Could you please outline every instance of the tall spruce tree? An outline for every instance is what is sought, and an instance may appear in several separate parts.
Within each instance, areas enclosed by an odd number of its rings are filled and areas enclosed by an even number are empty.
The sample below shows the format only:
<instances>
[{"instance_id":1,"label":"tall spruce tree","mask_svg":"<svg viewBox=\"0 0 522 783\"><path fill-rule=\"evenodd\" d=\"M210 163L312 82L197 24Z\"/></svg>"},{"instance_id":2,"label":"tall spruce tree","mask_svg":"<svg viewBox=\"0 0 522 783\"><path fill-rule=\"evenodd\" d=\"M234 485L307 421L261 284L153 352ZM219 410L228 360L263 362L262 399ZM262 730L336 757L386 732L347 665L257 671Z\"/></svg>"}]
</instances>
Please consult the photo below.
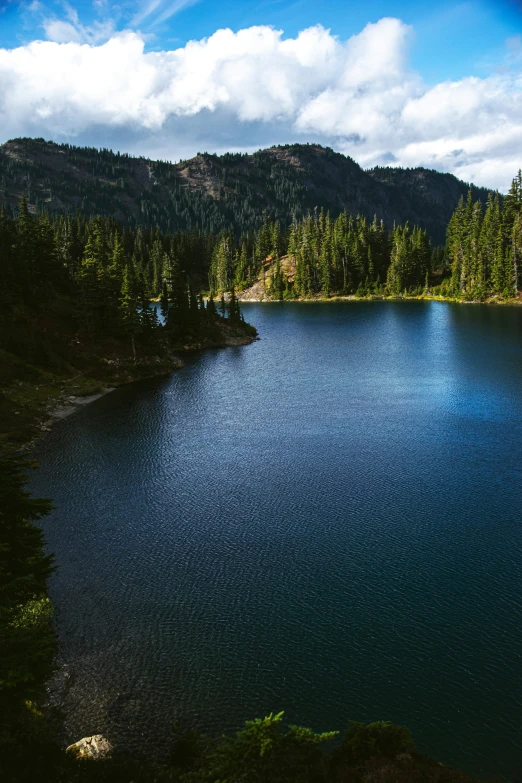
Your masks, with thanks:
<instances>
[{"instance_id":1,"label":"tall spruce tree","mask_svg":"<svg viewBox=\"0 0 522 783\"><path fill-rule=\"evenodd\" d=\"M130 338L131 348L133 359L136 360L136 336L140 330L141 324L141 319L138 311L139 303L139 291L138 282L132 265L128 264L124 269L121 288L119 312L122 331L124 335Z\"/></svg>"}]
</instances>

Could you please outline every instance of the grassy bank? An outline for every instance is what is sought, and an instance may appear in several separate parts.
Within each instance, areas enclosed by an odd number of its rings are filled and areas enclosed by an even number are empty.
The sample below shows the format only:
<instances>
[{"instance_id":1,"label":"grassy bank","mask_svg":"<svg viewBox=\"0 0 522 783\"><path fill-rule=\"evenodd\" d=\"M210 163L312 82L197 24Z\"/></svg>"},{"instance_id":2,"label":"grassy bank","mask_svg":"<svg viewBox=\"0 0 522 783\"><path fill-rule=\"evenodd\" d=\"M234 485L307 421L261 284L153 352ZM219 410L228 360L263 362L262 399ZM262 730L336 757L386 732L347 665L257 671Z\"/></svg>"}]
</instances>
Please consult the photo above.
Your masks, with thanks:
<instances>
[{"instance_id":1,"label":"grassy bank","mask_svg":"<svg viewBox=\"0 0 522 783\"><path fill-rule=\"evenodd\" d=\"M329 302L352 301L432 301L449 302L461 304L488 304L512 306L522 305L522 294L516 297L508 298L493 296L481 299L466 298L427 293L398 295L378 294L361 295L353 294L346 295L336 294L326 296L320 293L315 295L299 296L286 296L278 298L265 294L250 297L247 292L239 292L238 299L241 303L256 302Z\"/></svg>"}]
</instances>

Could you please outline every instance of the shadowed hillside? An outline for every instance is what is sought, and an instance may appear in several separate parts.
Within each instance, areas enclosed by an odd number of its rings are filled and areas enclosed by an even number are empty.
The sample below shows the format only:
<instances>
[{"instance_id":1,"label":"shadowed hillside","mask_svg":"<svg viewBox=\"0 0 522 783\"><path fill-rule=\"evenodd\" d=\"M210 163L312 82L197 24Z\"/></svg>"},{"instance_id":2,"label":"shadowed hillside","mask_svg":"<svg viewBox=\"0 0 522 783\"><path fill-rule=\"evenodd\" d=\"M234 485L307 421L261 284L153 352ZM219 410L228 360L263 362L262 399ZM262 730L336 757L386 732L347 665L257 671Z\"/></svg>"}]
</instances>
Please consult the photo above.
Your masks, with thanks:
<instances>
[{"instance_id":1,"label":"shadowed hillside","mask_svg":"<svg viewBox=\"0 0 522 783\"><path fill-rule=\"evenodd\" d=\"M38 211L44 209L55 213L78 210L86 214L101 214L132 225L156 226L162 231L197 229L210 234L229 229L238 235L260 229L264 211L285 226L316 208L328 209L334 217L344 210L371 218L375 215L389 225L409 221L427 229L433 244L444 243L446 226L461 196L466 194L469 186L452 175L421 169L397 169L381 168L365 171L350 158L318 145L286 145L248 154L199 154L193 159L175 164L132 157L109 151L60 145L40 139L15 139L0 146L0 202L14 209L23 194ZM473 187L473 196L486 202L487 190Z\"/></svg>"}]
</instances>

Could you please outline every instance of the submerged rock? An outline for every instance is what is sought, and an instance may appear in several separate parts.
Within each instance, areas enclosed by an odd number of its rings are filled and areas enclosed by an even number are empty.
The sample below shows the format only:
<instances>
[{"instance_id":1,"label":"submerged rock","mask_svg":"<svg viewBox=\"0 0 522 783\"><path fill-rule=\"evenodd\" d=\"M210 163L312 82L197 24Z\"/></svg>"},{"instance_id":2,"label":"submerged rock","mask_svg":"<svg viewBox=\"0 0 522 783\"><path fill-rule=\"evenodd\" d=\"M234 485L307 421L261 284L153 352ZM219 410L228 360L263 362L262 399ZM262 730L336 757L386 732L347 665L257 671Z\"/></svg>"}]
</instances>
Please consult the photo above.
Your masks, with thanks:
<instances>
[{"instance_id":1,"label":"submerged rock","mask_svg":"<svg viewBox=\"0 0 522 783\"><path fill-rule=\"evenodd\" d=\"M77 758L94 759L108 758L112 753L113 747L107 739L100 734L84 738L66 748L67 752L74 754Z\"/></svg>"}]
</instances>

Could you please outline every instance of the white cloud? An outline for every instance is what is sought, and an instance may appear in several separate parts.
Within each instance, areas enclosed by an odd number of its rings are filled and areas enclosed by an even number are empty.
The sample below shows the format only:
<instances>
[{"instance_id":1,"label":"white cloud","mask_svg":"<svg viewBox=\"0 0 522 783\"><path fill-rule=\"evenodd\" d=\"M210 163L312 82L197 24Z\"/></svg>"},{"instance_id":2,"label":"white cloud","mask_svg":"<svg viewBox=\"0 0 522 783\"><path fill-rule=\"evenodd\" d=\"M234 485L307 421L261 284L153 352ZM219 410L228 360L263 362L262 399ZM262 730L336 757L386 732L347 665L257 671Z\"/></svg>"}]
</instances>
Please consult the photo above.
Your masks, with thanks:
<instances>
[{"instance_id":1,"label":"white cloud","mask_svg":"<svg viewBox=\"0 0 522 783\"><path fill-rule=\"evenodd\" d=\"M165 0L146 0L138 12L133 18L131 24L132 27L138 27L146 20L154 25L161 24L184 9L196 4L201 0L170 0L165 6Z\"/></svg>"},{"instance_id":2,"label":"white cloud","mask_svg":"<svg viewBox=\"0 0 522 783\"><path fill-rule=\"evenodd\" d=\"M133 31L116 34L97 46L94 37L101 31L83 28L71 13L67 22L51 21L45 31L54 41L37 42L12 50L0 50L0 124L5 138L26 134L91 143L162 152L163 158L194 154L199 149L250 148L281 141L313 139L343 151L367 166L393 161L396 165L433 167L488 186L505 189L522 162L522 74L515 68L482 79L474 77L427 87L408 64L408 43L414 31L397 19L381 19L344 43L320 26L309 28L294 38L284 38L282 32L262 25L238 31L219 30L207 39L187 43L183 48L160 52L144 52L144 38ZM158 8L152 0L143 8L151 14Z\"/></svg>"},{"instance_id":3,"label":"white cloud","mask_svg":"<svg viewBox=\"0 0 522 783\"><path fill-rule=\"evenodd\" d=\"M61 20L54 17L50 18L44 18L42 25L44 29L47 39L56 43L82 43L97 44L110 38L114 32L114 22L111 20L101 21L94 21L92 25L85 26L81 24L77 11L66 0L62 0L62 4L65 10L68 21Z\"/></svg>"},{"instance_id":4,"label":"white cloud","mask_svg":"<svg viewBox=\"0 0 522 783\"><path fill-rule=\"evenodd\" d=\"M143 21L157 10L158 10L161 4L162 0L148 0L148 2L145 2L140 10L134 17L131 22L132 26L139 26Z\"/></svg>"},{"instance_id":5,"label":"white cloud","mask_svg":"<svg viewBox=\"0 0 522 783\"><path fill-rule=\"evenodd\" d=\"M174 15L186 8L196 4L201 0L174 0L174 2L170 2L160 15L154 20L154 24L161 24L169 19Z\"/></svg>"},{"instance_id":6,"label":"white cloud","mask_svg":"<svg viewBox=\"0 0 522 783\"><path fill-rule=\"evenodd\" d=\"M55 19L45 19L43 25L47 39L59 43L75 42L79 43L83 41L83 35L72 23L61 20Z\"/></svg>"}]
</instances>

